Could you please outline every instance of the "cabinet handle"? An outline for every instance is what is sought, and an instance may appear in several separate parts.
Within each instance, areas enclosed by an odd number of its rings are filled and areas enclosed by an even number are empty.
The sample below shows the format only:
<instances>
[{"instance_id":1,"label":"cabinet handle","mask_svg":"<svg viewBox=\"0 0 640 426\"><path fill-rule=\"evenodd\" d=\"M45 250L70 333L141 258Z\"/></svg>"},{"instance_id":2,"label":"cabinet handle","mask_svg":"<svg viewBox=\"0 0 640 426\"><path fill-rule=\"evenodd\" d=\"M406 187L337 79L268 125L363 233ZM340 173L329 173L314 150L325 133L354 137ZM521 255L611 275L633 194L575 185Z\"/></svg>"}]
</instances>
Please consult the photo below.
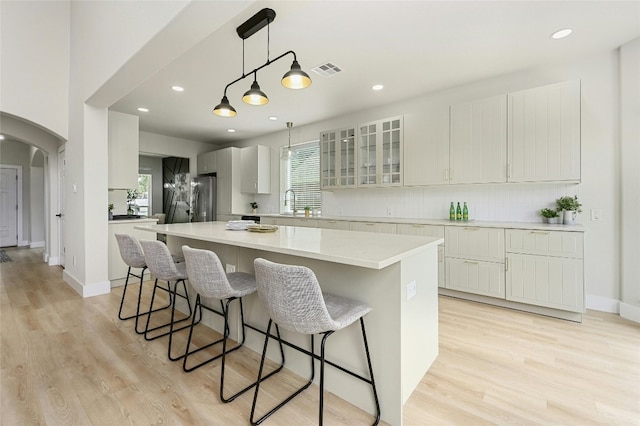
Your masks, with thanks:
<instances>
[{"instance_id":1,"label":"cabinet handle","mask_svg":"<svg viewBox=\"0 0 640 426\"><path fill-rule=\"evenodd\" d=\"M412 227L417 228L424 228L424 225L418 224L413 224Z\"/></svg>"},{"instance_id":2,"label":"cabinet handle","mask_svg":"<svg viewBox=\"0 0 640 426\"><path fill-rule=\"evenodd\" d=\"M551 233L548 231L531 231L531 234L548 235Z\"/></svg>"},{"instance_id":3,"label":"cabinet handle","mask_svg":"<svg viewBox=\"0 0 640 426\"><path fill-rule=\"evenodd\" d=\"M481 228L475 227L465 227L464 229L467 231L477 231Z\"/></svg>"},{"instance_id":4,"label":"cabinet handle","mask_svg":"<svg viewBox=\"0 0 640 426\"><path fill-rule=\"evenodd\" d=\"M332 220L328 221L328 223L336 223L336 221L335 220Z\"/></svg>"},{"instance_id":5,"label":"cabinet handle","mask_svg":"<svg viewBox=\"0 0 640 426\"><path fill-rule=\"evenodd\" d=\"M444 260L444 253L441 249L441 251L439 251L438 256L438 260L439 262L443 262Z\"/></svg>"},{"instance_id":6,"label":"cabinet handle","mask_svg":"<svg viewBox=\"0 0 640 426\"><path fill-rule=\"evenodd\" d=\"M366 226L375 226L375 224L373 223L365 223Z\"/></svg>"},{"instance_id":7,"label":"cabinet handle","mask_svg":"<svg viewBox=\"0 0 640 426\"><path fill-rule=\"evenodd\" d=\"M509 271L510 267L510 259L511 258L507 257L505 259L505 271Z\"/></svg>"},{"instance_id":8,"label":"cabinet handle","mask_svg":"<svg viewBox=\"0 0 640 426\"><path fill-rule=\"evenodd\" d=\"M449 181L449 169L444 169L444 179L445 181Z\"/></svg>"},{"instance_id":9,"label":"cabinet handle","mask_svg":"<svg viewBox=\"0 0 640 426\"><path fill-rule=\"evenodd\" d=\"M507 164L507 171L506 169L507 178L510 178L511 176L511 164Z\"/></svg>"},{"instance_id":10,"label":"cabinet handle","mask_svg":"<svg viewBox=\"0 0 640 426\"><path fill-rule=\"evenodd\" d=\"M448 175L449 177L449 181L452 181L453 179L454 174L453 171L454 171L453 169L449 169Z\"/></svg>"},{"instance_id":11,"label":"cabinet handle","mask_svg":"<svg viewBox=\"0 0 640 426\"><path fill-rule=\"evenodd\" d=\"M465 260L464 263L471 264L480 264L478 263L480 262L476 261Z\"/></svg>"}]
</instances>

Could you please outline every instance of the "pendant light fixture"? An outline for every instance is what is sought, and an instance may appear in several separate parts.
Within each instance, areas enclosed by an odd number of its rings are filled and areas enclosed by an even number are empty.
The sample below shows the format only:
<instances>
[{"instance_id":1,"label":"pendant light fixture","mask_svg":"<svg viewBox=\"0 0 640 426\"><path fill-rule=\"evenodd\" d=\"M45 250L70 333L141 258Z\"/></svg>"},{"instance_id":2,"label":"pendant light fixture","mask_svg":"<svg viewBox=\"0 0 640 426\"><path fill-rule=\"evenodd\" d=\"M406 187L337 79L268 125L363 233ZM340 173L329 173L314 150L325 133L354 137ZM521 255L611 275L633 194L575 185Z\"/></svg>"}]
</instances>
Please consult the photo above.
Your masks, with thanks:
<instances>
[{"instance_id":1,"label":"pendant light fixture","mask_svg":"<svg viewBox=\"0 0 640 426\"><path fill-rule=\"evenodd\" d=\"M281 81L283 86L292 89L302 89L308 87L312 81L308 74L302 70L298 62L295 52L291 50L284 53L272 60L269 59L269 33L267 37L267 60L264 64L245 74L244 69L244 40L248 38L266 26L269 31L269 25L275 18L276 14L274 10L268 8L264 8L235 29L238 35L243 41L243 71L241 76L230 83L226 85L221 102L213 110L213 114L224 117L233 117L237 115L236 110L231 106L227 97L227 89L232 85L240 81L253 74L254 80L249 90L244 93L242 100L246 103L252 105L266 105L269 101L267 95L261 90L257 80L257 72L263 68L271 64L288 55L293 55L293 62L289 71L285 73Z\"/></svg>"},{"instance_id":2,"label":"pendant light fixture","mask_svg":"<svg viewBox=\"0 0 640 426\"><path fill-rule=\"evenodd\" d=\"M291 158L292 154L291 143L291 129L294 123L290 122L286 122L286 125L288 129L288 135L289 133L288 142L288 146L284 151L283 149L282 157L280 157L284 160L287 160Z\"/></svg>"}]
</instances>

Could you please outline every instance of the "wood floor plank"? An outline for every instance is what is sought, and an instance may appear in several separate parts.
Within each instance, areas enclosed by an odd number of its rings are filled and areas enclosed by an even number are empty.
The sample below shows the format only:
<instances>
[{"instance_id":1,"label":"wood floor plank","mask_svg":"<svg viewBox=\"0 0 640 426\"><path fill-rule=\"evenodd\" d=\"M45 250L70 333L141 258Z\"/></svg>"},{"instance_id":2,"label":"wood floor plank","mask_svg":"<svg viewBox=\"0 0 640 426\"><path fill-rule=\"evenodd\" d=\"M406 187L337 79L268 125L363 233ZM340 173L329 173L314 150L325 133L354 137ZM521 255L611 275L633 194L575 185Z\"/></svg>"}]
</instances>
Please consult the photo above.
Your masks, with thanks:
<instances>
[{"instance_id":1,"label":"wood floor plank","mask_svg":"<svg viewBox=\"0 0 640 426\"><path fill-rule=\"evenodd\" d=\"M146 425L150 424L230 426L247 424L253 394L249 392L230 404L223 404L218 397L220 378L220 359L191 373L183 373L181 364L167 360L167 337L148 342L134 332L134 320L122 321L116 319L123 287L114 288L111 294L83 299L62 280L62 268L45 265L40 249L8 249L12 262L0 264L0 425ZM512 424L535 425L640 425L640 326L612 314L587 311L581 324L445 297L439 297L440 354L405 405L405 426ZM318 388L314 385L267 421L267 425L317 425ZM226 383L229 393L254 380L260 355L242 347L227 359ZM372 417L329 393L325 394L325 425L367 425ZM258 410L269 408L304 380L287 372L266 381ZM220 336L214 331L199 325L192 348ZM138 285L131 285L124 312L134 312ZM143 285L143 306L150 298L152 282ZM186 332L176 334L176 348L186 345ZM154 321L166 320L166 313L157 315Z\"/></svg>"}]
</instances>

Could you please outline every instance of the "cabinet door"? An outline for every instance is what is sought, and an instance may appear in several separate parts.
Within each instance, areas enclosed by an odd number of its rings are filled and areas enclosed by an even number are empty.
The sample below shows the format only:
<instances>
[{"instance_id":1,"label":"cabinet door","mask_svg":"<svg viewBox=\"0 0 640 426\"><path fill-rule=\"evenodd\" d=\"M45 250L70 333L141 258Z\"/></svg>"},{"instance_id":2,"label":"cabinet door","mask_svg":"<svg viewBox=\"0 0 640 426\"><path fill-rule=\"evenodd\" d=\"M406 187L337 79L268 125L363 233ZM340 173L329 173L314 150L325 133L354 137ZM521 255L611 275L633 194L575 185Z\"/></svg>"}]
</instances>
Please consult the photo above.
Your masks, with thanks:
<instances>
[{"instance_id":1,"label":"cabinet door","mask_svg":"<svg viewBox=\"0 0 640 426\"><path fill-rule=\"evenodd\" d=\"M406 121L403 148L404 156L403 160L404 186L445 184L449 184L449 107L432 107L418 117Z\"/></svg>"},{"instance_id":2,"label":"cabinet door","mask_svg":"<svg viewBox=\"0 0 640 426\"><path fill-rule=\"evenodd\" d=\"M235 147L230 147L216 151L217 159L217 191L216 206L218 215L227 215L246 211L249 207L241 193L240 187L241 175L241 153L239 148Z\"/></svg>"},{"instance_id":3,"label":"cabinet door","mask_svg":"<svg viewBox=\"0 0 640 426\"><path fill-rule=\"evenodd\" d=\"M208 174L217 172L216 163L216 151L211 151L198 155L197 160L197 174Z\"/></svg>"},{"instance_id":4,"label":"cabinet door","mask_svg":"<svg viewBox=\"0 0 640 426\"><path fill-rule=\"evenodd\" d=\"M348 129L343 129L338 131L339 135L338 152L339 155L337 163L339 165L338 174L338 183L340 187L347 188L356 186L356 160L355 137L355 128L350 128Z\"/></svg>"},{"instance_id":5,"label":"cabinet door","mask_svg":"<svg viewBox=\"0 0 640 426\"><path fill-rule=\"evenodd\" d=\"M377 144L379 123L374 122L359 126L358 142L359 150L358 159L359 163L358 178L358 186L374 186L378 183L377 179L378 171L377 167L378 161L378 148Z\"/></svg>"},{"instance_id":6,"label":"cabinet door","mask_svg":"<svg viewBox=\"0 0 640 426\"><path fill-rule=\"evenodd\" d=\"M491 228L469 227L447 226L445 229L445 248L446 256L460 258L503 263L505 258L504 239L504 229L500 228Z\"/></svg>"},{"instance_id":7,"label":"cabinet door","mask_svg":"<svg viewBox=\"0 0 640 426\"><path fill-rule=\"evenodd\" d=\"M267 194L271 193L271 176L270 172L271 162L271 150L268 146L255 145L249 147L241 148L241 167L242 171L241 188L241 193L260 194Z\"/></svg>"},{"instance_id":8,"label":"cabinet door","mask_svg":"<svg viewBox=\"0 0 640 426\"><path fill-rule=\"evenodd\" d=\"M441 243L438 247L438 287L442 288L446 288L446 273L444 247Z\"/></svg>"},{"instance_id":9,"label":"cabinet door","mask_svg":"<svg viewBox=\"0 0 640 426\"><path fill-rule=\"evenodd\" d=\"M556 181L580 181L580 148L581 144L580 123L580 81L569 81L511 93L508 96L508 166L508 182Z\"/></svg>"},{"instance_id":10,"label":"cabinet door","mask_svg":"<svg viewBox=\"0 0 640 426\"><path fill-rule=\"evenodd\" d=\"M108 188L117 189L130 189L138 187L139 158L139 117L112 111L108 111Z\"/></svg>"},{"instance_id":11,"label":"cabinet door","mask_svg":"<svg viewBox=\"0 0 640 426\"><path fill-rule=\"evenodd\" d=\"M381 148L380 152L382 156L379 169L381 172L381 183L385 186L398 186L402 185L402 177L403 135L403 122L402 117L395 117L390 119L382 120L380 126L381 138Z\"/></svg>"},{"instance_id":12,"label":"cabinet door","mask_svg":"<svg viewBox=\"0 0 640 426\"><path fill-rule=\"evenodd\" d=\"M506 154L507 149L506 136L507 129L506 116L506 95L451 106L450 171L450 183L487 183L506 182L506 167L507 163Z\"/></svg>"},{"instance_id":13,"label":"cabinet door","mask_svg":"<svg viewBox=\"0 0 640 426\"><path fill-rule=\"evenodd\" d=\"M452 258L447 257L445 261L446 265L445 275L446 283L445 287L449 289L505 299L505 279L504 264Z\"/></svg>"},{"instance_id":14,"label":"cabinet door","mask_svg":"<svg viewBox=\"0 0 640 426\"><path fill-rule=\"evenodd\" d=\"M337 131L333 130L320 133L320 159L321 181L321 187L324 189L337 187L338 181L336 172L337 168L336 161L337 143L338 145L337 135Z\"/></svg>"},{"instance_id":15,"label":"cabinet door","mask_svg":"<svg viewBox=\"0 0 640 426\"><path fill-rule=\"evenodd\" d=\"M576 312L584 312L584 296L583 263L582 259L557 258L553 257L516 254L509 254L507 261L506 299L518 302Z\"/></svg>"},{"instance_id":16,"label":"cabinet door","mask_svg":"<svg viewBox=\"0 0 640 426\"><path fill-rule=\"evenodd\" d=\"M319 220L317 225L321 228L332 229L345 230L349 230L350 228L350 224L348 221L330 220Z\"/></svg>"}]
</instances>

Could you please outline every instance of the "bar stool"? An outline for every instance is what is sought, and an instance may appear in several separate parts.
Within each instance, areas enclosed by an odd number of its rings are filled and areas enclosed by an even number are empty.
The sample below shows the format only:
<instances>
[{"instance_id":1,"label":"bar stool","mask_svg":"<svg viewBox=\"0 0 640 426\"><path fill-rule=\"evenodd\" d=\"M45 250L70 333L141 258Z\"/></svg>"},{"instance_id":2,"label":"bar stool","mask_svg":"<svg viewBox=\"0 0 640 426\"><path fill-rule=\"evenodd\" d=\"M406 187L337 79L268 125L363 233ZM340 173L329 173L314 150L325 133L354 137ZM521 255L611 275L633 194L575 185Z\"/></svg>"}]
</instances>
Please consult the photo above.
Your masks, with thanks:
<instances>
[{"instance_id":1,"label":"bar stool","mask_svg":"<svg viewBox=\"0 0 640 426\"><path fill-rule=\"evenodd\" d=\"M150 341L167 335L169 336L168 351L168 357L171 361L175 361L185 356L172 357L172 337L175 332L188 328L189 324L175 330L173 325L190 320L193 313L191 306L185 281L187 279L185 263L176 263L166 245L160 241L154 240L141 240L140 244L142 247L147 266L152 275L155 277L155 281L149 309L150 313L147 318L144 334L145 340ZM169 292L170 300L172 305L170 322L150 328L150 320L157 289L162 289ZM176 301L177 297L185 298L189 312L188 316L179 320L175 321ZM152 336L150 336L150 332L164 328L169 327L168 331ZM166 290L158 284L159 280L168 282ZM178 293L178 284L182 282L183 294ZM173 290L170 285L174 282Z\"/></svg>"},{"instance_id":2,"label":"bar stool","mask_svg":"<svg viewBox=\"0 0 640 426\"><path fill-rule=\"evenodd\" d=\"M283 265L259 258L254 261L258 294L270 318L267 328L257 382L255 389L250 418L252 425L259 424L312 384L315 372L314 359L320 360L319 402L319 425L323 423L324 366L325 362L371 385L376 409L375 426L380 422L380 408L369 351L363 317L372 310L368 305L354 300L329 294L323 294L315 274L308 268L301 266ZM311 357L311 377L308 382L283 401L260 418L254 420L255 411L268 344L272 324L275 324L278 340L280 340L279 330L280 326L290 331L311 335L311 352L303 351ZM335 332L348 326L359 319L370 378L366 378L324 359L326 339ZM314 334L321 334L320 356L316 355L314 349Z\"/></svg>"},{"instance_id":3,"label":"bar stool","mask_svg":"<svg viewBox=\"0 0 640 426\"><path fill-rule=\"evenodd\" d=\"M119 320L127 320L135 317L135 332L138 334L143 334L144 330L138 330L139 317L147 314L150 312L140 312L140 307L143 284L144 273L147 268L146 261L141 246L134 236L127 234L119 234L114 234L117 241L120 254L122 259L128 267L127 275L121 300L118 316ZM128 288L130 275L140 279L140 287L139 287L136 313L132 315L123 317L122 311ZM169 302L165 307L157 308L154 312L171 307ZM132 268L141 269L138 275L132 272Z\"/></svg>"},{"instance_id":4,"label":"bar stool","mask_svg":"<svg viewBox=\"0 0 640 426\"><path fill-rule=\"evenodd\" d=\"M244 388L227 399L224 395L224 380L226 355L240 348L245 343L246 331L242 298L257 291L255 278L252 274L241 272L225 273L222 263L216 254L212 251L192 248L184 244L182 248L185 260L187 276L192 287L197 293L187 345L183 362L183 371L190 372L221 357L220 400L226 403L232 401L253 387L255 382ZM201 318L203 308L222 316L224 320L224 326L223 337L197 349L189 351L196 319L195 313L199 312ZM229 350L227 344L229 333L229 309L230 303L238 299L240 311L242 332L242 340ZM191 367L187 367L188 356L222 342L222 352ZM214 298L220 300L221 312L204 304L201 298ZM284 360L280 367L264 378L271 376L283 368ZM284 358L284 351L281 346L281 353Z\"/></svg>"}]
</instances>

